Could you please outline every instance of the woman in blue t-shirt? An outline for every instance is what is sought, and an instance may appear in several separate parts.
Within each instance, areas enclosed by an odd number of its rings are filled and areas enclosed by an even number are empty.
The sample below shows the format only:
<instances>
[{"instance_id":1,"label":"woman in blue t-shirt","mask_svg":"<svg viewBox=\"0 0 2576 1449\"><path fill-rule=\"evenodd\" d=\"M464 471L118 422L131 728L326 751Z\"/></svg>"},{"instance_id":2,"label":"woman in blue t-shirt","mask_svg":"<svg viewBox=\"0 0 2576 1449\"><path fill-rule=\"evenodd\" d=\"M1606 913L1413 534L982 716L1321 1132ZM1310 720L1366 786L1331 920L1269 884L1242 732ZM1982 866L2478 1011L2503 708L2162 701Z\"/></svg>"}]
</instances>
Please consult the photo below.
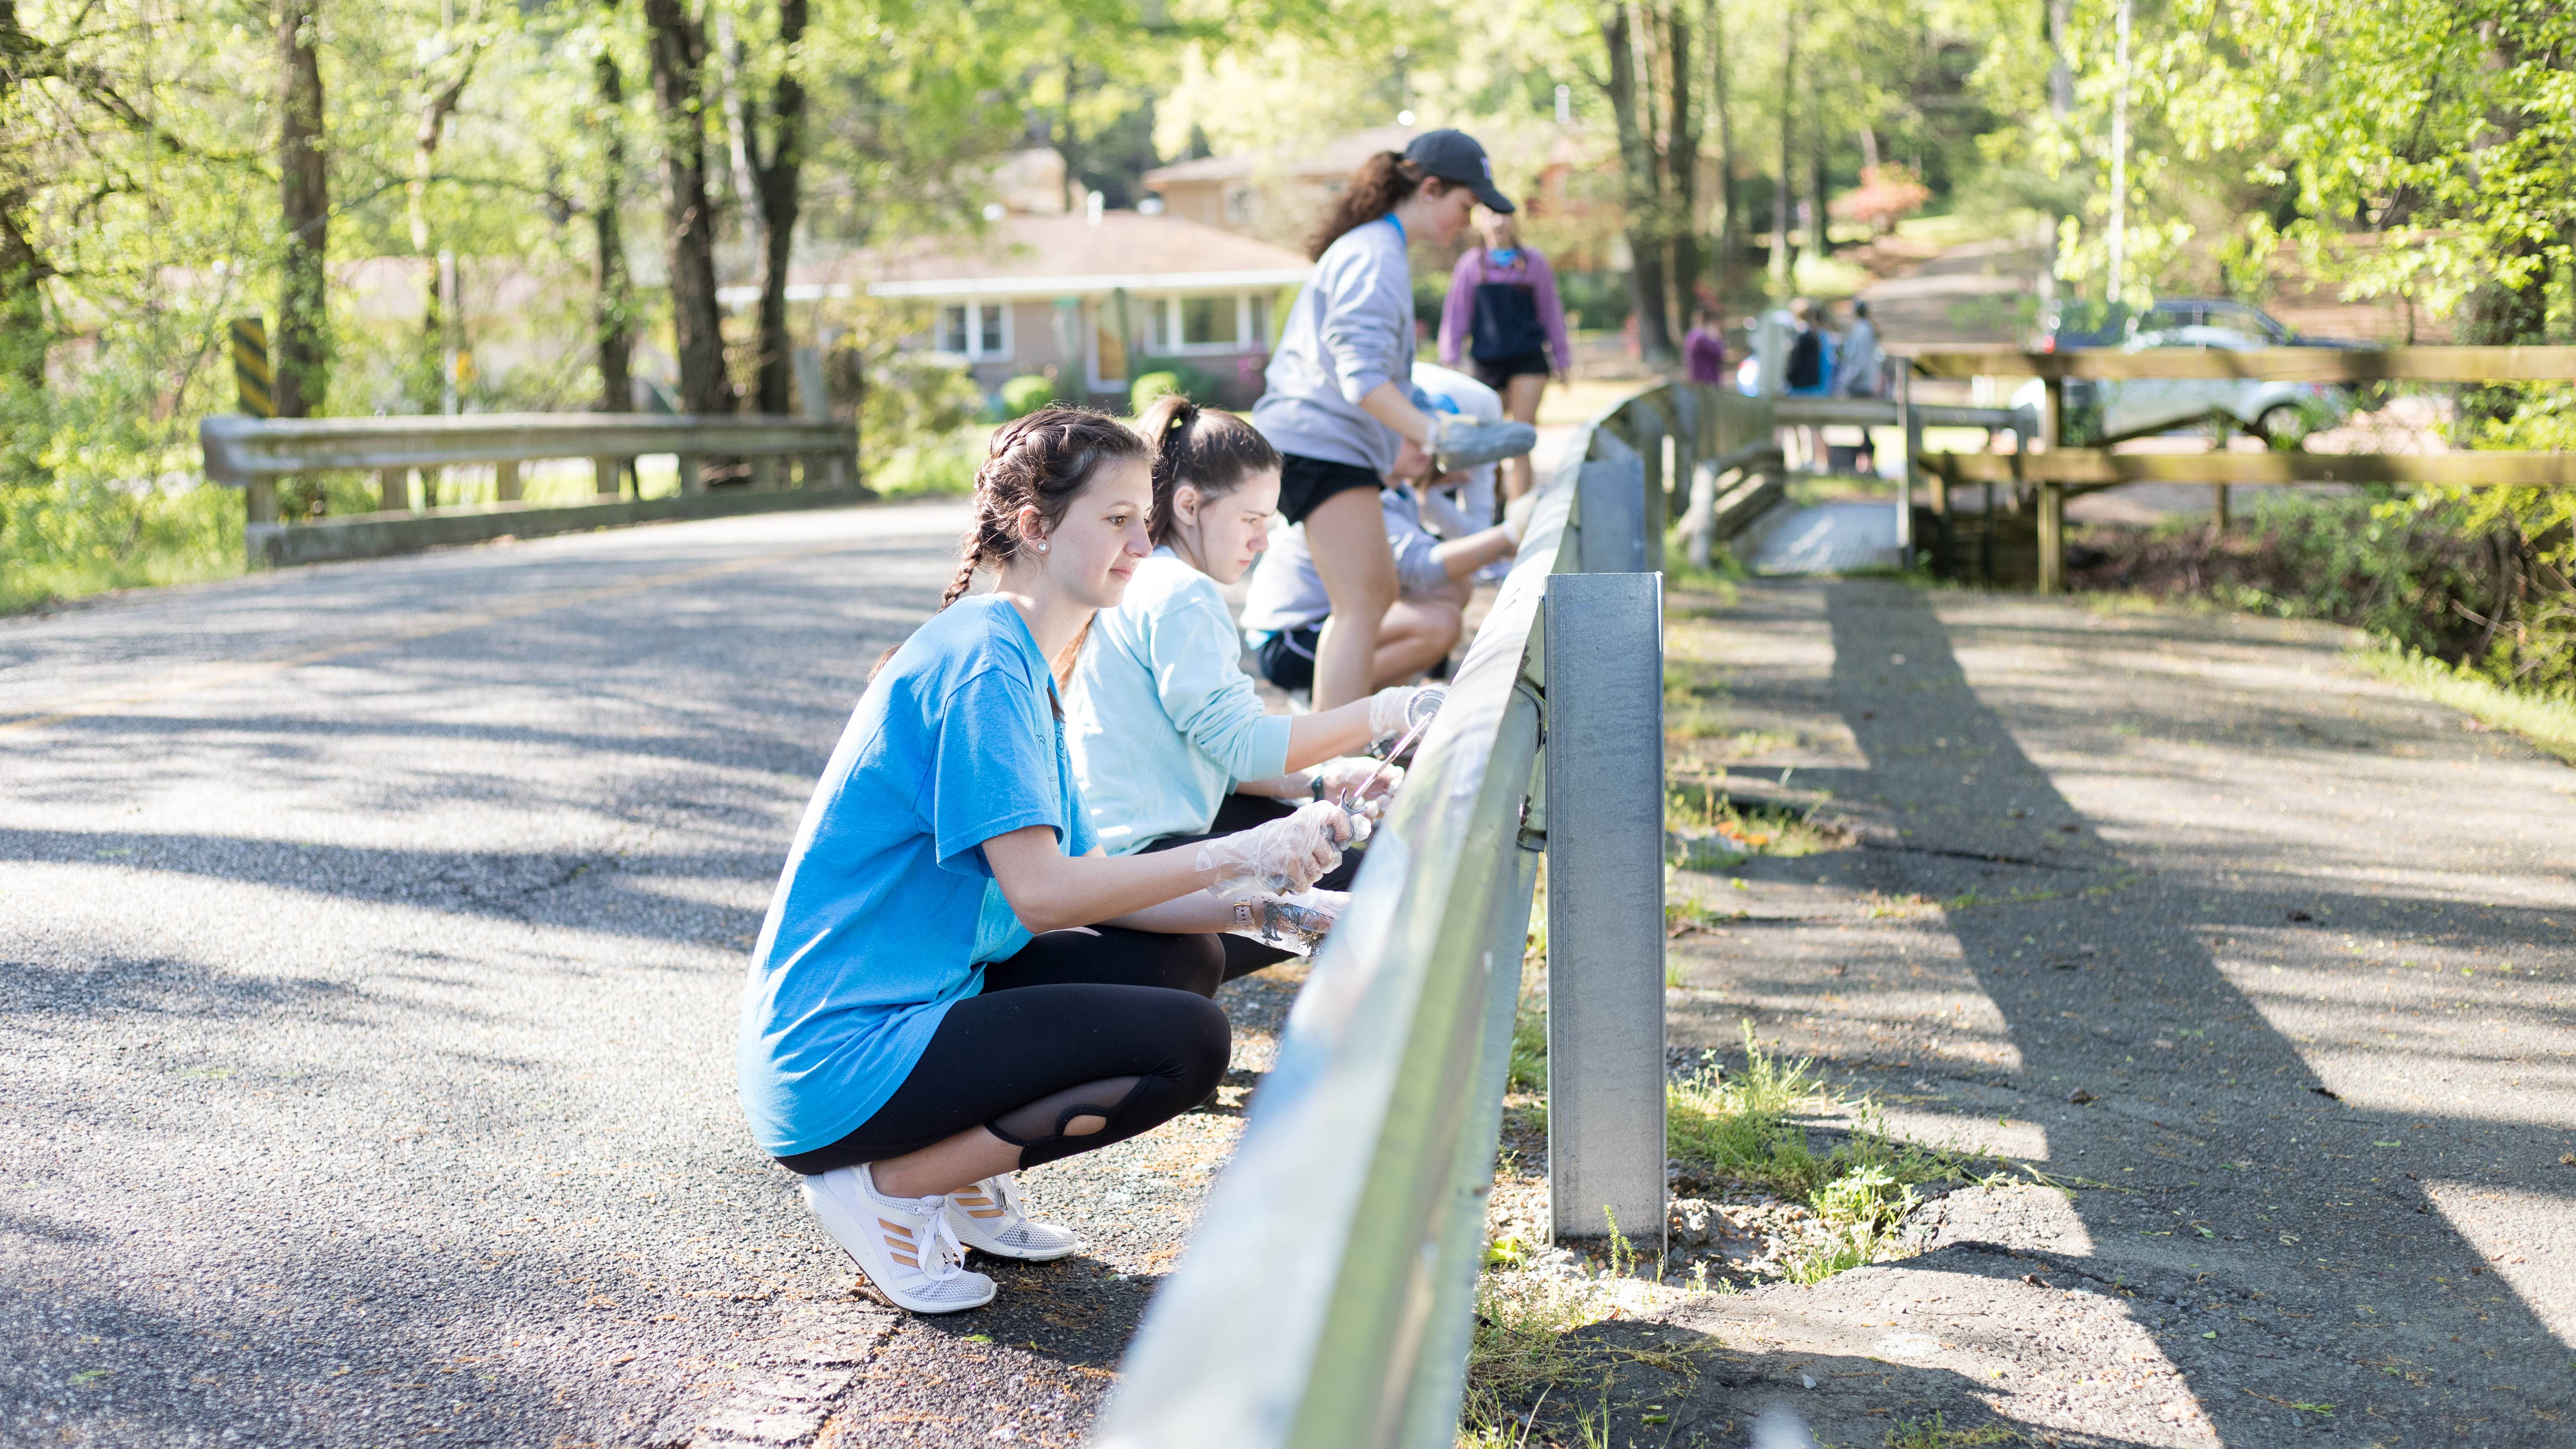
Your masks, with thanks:
<instances>
[{"instance_id":1,"label":"woman in blue t-shirt","mask_svg":"<svg viewBox=\"0 0 2576 1449\"><path fill-rule=\"evenodd\" d=\"M1136 1136L1206 1099L1230 1058L1230 1031L1212 996L1225 962L1213 932L1259 920L1274 891L1301 891L1337 863L1352 817L1327 802L1187 851L1110 858L1099 850L1074 783L1050 664L1098 609L1114 606L1145 556L1152 487L1144 443L1121 423L1092 413L1051 408L999 431L976 480L976 523L941 611L882 662L833 753L802 821L750 963L738 1048L740 1098L759 1144L804 1178L806 1204L888 1298L916 1312L951 1312L990 1301L992 1280L962 1269L962 1246L1034 1261L1072 1252L1072 1234L1023 1216L1011 1171ZM999 574L992 593L962 598L977 571Z\"/></svg>"}]
</instances>

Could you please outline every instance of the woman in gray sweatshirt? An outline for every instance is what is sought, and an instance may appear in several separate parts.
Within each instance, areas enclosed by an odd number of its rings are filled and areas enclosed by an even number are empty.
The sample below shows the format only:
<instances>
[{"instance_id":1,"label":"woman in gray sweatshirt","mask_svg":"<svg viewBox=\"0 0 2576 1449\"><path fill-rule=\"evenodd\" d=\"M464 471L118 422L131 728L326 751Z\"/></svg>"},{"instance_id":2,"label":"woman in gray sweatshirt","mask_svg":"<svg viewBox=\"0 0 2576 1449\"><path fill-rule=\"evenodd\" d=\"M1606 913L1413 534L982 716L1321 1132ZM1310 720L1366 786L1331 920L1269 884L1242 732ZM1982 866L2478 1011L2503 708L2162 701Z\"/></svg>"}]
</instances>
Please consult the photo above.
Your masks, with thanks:
<instances>
[{"instance_id":1,"label":"woman in gray sweatshirt","mask_svg":"<svg viewBox=\"0 0 2576 1449\"><path fill-rule=\"evenodd\" d=\"M1477 202L1506 213L1514 207L1491 183L1491 164L1480 144L1457 130L1437 130L1416 137L1403 153L1380 152L1361 164L1310 244L1318 264L1283 325L1252 420L1283 456L1280 514L1304 526L1318 574L1333 606L1317 648L1312 706L1327 709L1368 696L1380 622L1399 596L1399 581L1376 496L1388 476L1411 480L1428 472L1431 454L1450 450L1463 420L1425 412L1412 402L1410 378L1416 335L1407 249L1409 240L1449 241L1464 227Z\"/></svg>"}]
</instances>

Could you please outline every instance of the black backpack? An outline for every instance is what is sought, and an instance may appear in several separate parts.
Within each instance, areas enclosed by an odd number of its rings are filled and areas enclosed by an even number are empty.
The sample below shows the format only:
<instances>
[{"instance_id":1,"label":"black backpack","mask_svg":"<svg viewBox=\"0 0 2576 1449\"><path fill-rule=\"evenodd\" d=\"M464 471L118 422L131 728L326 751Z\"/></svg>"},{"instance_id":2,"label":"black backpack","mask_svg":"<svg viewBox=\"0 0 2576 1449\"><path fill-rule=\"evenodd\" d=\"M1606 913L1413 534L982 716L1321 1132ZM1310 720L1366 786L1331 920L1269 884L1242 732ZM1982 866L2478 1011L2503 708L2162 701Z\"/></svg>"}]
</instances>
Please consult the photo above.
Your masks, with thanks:
<instances>
[{"instance_id":1,"label":"black backpack","mask_svg":"<svg viewBox=\"0 0 2576 1449\"><path fill-rule=\"evenodd\" d=\"M1813 328L1799 333L1791 348L1786 367L1786 385L1793 390L1820 387L1824 381L1822 373L1823 346L1820 336Z\"/></svg>"}]
</instances>

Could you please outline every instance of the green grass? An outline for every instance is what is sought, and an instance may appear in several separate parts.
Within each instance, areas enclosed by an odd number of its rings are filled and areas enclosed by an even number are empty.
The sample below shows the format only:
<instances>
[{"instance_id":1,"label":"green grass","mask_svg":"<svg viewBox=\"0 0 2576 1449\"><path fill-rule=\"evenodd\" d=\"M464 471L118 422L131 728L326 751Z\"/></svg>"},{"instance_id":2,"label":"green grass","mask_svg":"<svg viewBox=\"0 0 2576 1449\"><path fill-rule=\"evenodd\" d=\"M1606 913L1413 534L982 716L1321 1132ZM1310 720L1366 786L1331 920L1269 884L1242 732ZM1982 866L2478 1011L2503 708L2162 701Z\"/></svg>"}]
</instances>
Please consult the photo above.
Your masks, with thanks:
<instances>
[{"instance_id":1,"label":"green grass","mask_svg":"<svg viewBox=\"0 0 2576 1449\"><path fill-rule=\"evenodd\" d=\"M2576 701L2513 691L2418 654L2408 654L2391 647L2357 651L2352 657L2364 669L2435 702L2460 711L2488 725L2508 731L2569 764L2576 764Z\"/></svg>"},{"instance_id":2,"label":"green grass","mask_svg":"<svg viewBox=\"0 0 2576 1449\"><path fill-rule=\"evenodd\" d=\"M0 613L19 612L114 589L198 582L237 575L244 570L242 492L213 486L134 493L93 483L0 488Z\"/></svg>"},{"instance_id":3,"label":"green grass","mask_svg":"<svg viewBox=\"0 0 2576 1449\"><path fill-rule=\"evenodd\" d=\"M1847 848L1851 838L1836 826L1814 820L1814 808L1737 800L1722 787L1724 783L1683 781L1667 788L1666 830L1688 833L1682 859L1674 862L1693 869L1725 868L1732 860L1718 861L1714 866L1701 864L1700 855L1802 857Z\"/></svg>"},{"instance_id":4,"label":"green grass","mask_svg":"<svg viewBox=\"0 0 2576 1449\"><path fill-rule=\"evenodd\" d=\"M1970 1429L1951 1430L1946 1427L1942 1415L1937 1413L1928 1419L1900 1422L1888 1431L1884 1442L1888 1449L1973 1449L1977 1446L1991 1446L2029 1443L2024 1435L1998 1422L1991 1421Z\"/></svg>"}]
</instances>

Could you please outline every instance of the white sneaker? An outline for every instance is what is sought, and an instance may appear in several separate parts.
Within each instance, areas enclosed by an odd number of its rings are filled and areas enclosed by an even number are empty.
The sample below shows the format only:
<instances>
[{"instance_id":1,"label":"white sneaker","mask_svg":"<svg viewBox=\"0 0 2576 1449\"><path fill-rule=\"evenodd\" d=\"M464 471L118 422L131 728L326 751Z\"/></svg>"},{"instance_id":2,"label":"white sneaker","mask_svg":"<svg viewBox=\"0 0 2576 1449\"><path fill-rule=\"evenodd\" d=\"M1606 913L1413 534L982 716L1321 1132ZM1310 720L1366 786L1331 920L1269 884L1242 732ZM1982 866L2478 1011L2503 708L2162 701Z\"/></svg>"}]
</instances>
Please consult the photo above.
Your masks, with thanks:
<instances>
[{"instance_id":1,"label":"white sneaker","mask_svg":"<svg viewBox=\"0 0 2576 1449\"><path fill-rule=\"evenodd\" d=\"M809 1210L859 1266L874 1287L899 1306L919 1314L942 1314L980 1307L992 1301L997 1288L988 1276L963 1270L963 1249L948 1225L945 1197L891 1198L876 1191L867 1164L802 1178L802 1194Z\"/></svg>"},{"instance_id":2,"label":"white sneaker","mask_svg":"<svg viewBox=\"0 0 2576 1449\"><path fill-rule=\"evenodd\" d=\"M1028 1220L1022 1207L1014 1176L1005 1172L947 1196L945 1216L951 1230L965 1245L993 1255L1026 1261L1049 1261L1069 1255L1080 1245L1074 1233L1062 1227Z\"/></svg>"}]
</instances>

